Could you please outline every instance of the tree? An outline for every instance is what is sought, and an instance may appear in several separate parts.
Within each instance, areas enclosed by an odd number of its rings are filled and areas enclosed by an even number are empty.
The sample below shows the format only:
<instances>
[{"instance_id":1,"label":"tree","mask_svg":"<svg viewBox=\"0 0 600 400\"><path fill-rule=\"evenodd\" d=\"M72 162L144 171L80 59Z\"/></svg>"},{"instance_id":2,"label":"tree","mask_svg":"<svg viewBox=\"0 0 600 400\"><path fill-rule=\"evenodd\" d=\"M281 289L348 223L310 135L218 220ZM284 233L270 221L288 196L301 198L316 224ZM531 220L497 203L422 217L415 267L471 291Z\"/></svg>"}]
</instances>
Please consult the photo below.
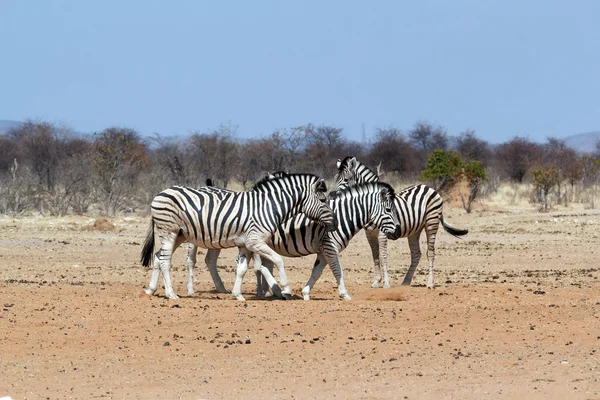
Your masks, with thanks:
<instances>
[{"instance_id":1,"label":"tree","mask_svg":"<svg viewBox=\"0 0 600 400\"><path fill-rule=\"evenodd\" d=\"M515 182L522 183L526 175L533 163L539 161L543 155L543 150L541 146L522 137L516 137L501 145L497 149L495 155L496 163L503 171L504 175Z\"/></svg>"},{"instance_id":2,"label":"tree","mask_svg":"<svg viewBox=\"0 0 600 400\"><path fill-rule=\"evenodd\" d=\"M472 210L472 204L480 195L481 184L488 179L488 174L480 161L476 160L472 160L463 164L463 176L466 180L469 186L469 193L466 201L462 192L460 192L461 200L464 208L469 214Z\"/></svg>"},{"instance_id":3,"label":"tree","mask_svg":"<svg viewBox=\"0 0 600 400\"><path fill-rule=\"evenodd\" d=\"M492 153L488 142L482 140L477 137L474 130L468 129L461 133L456 140L456 150L464 161L469 161L476 160L480 161L483 168L486 168L491 158Z\"/></svg>"},{"instance_id":4,"label":"tree","mask_svg":"<svg viewBox=\"0 0 600 400\"><path fill-rule=\"evenodd\" d=\"M422 180L431 182L433 187L440 192L446 192L451 189L454 184L459 180L463 167L463 163L457 152L452 150L446 151L447 150L436 149L429 155L425 169L420 173L420 179Z\"/></svg>"},{"instance_id":5,"label":"tree","mask_svg":"<svg viewBox=\"0 0 600 400\"><path fill-rule=\"evenodd\" d=\"M420 168L420 162L416 150L405 138L401 131L393 127L387 128L377 128L375 131L375 140L372 145L369 154L366 158L367 163L374 165L382 164L387 171L395 171L400 174L407 175L418 176Z\"/></svg>"},{"instance_id":6,"label":"tree","mask_svg":"<svg viewBox=\"0 0 600 400\"><path fill-rule=\"evenodd\" d=\"M237 126L230 124L221 124L218 128L206 133L196 133L191 136L190 140L190 144L187 148L187 155L191 161L191 167L198 177L197 184L203 185L204 181L209 178L217 182L217 185L226 188L231 180L237 173L240 166L239 149L238 144L235 138Z\"/></svg>"},{"instance_id":7,"label":"tree","mask_svg":"<svg viewBox=\"0 0 600 400\"><path fill-rule=\"evenodd\" d=\"M427 121L417 121L409 132L408 136L411 143L417 150L421 160L421 165L424 165L427 159L428 155L437 149L442 150L446 150L448 147L448 139L445 127L437 125L437 126Z\"/></svg>"},{"instance_id":8,"label":"tree","mask_svg":"<svg viewBox=\"0 0 600 400\"><path fill-rule=\"evenodd\" d=\"M428 158L426 169L421 172L420 179L432 182L435 189L443 193L448 191L458 182L464 178L469 186L469 192L466 199L462 192L459 191L464 209L469 213L472 211L472 204L477 199L480 194L481 184L488 179L488 175L486 171L482 166L481 162L477 160L472 160L464 162L456 151L452 150L445 151L437 149L432 152Z\"/></svg>"},{"instance_id":9,"label":"tree","mask_svg":"<svg viewBox=\"0 0 600 400\"><path fill-rule=\"evenodd\" d=\"M330 175L327 172L335 170L335 160L344 156L342 150L345 144L345 140L342 133L344 129L337 127L323 125L316 127L309 124L306 131L308 141L305 153L304 159L312 172L320 176Z\"/></svg>"},{"instance_id":10,"label":"tree","mask_svg":"<svg viewBox=\"0 0 600 400\"><path fill-rule=\"evenodd\" d=\"M106 129L97 135L93 144L92 163L96 174L97 182L96 188L99 195L99 200L103 203L105 212L110 215L114 215L124 204L126 200L134 194L135 184L140 172L147 167L148 159L146 147L141 141L139 134L134 130L128 128L112 127Z\"/></svg>"},{"instance_id":11,"label":"tree","mask_svg":"<svg viewBox=\"0 0 600 400\"><path fill-rule=\"evenodd\" d=\"M565 207L568 203L569 198L567 188L563 196L561 182L565 181L569 183L571 191L571 199L573 199L575 183L581 179L581 169L580 160L575 150L566 146L565 141L553 137L549 137L546 144L543 147L544 152L543 159L543 164L557 169L560 177L556 185L559 202L562 197Z\"/></svg>"},{"instance_id":12,"label":"tree","mask_svg":"<svg viewBox=\"0 0 600 400\"><path fill-rule=\"evenodd\" d=\"M60 157L59 152L60 146L57 128L48 122L28 120L18 127L10 130L8 134L18 145L21 149L22 162L32 168L33 173L37 176L39 185L41 190L52 190L56 182L56 170Z\"/></svg>"},{"instance_id":13,"label":"tree","mask_svg":"<svg viewBox=\"0 0 600 400\"><path fill-rule=\"evenodd\" d=\"M550 191L560 180L560 173L558 169L550 166L540 166L532 171L533 182L536 189L540 192L542 196L543 206L542 211L546 212L549 211L549 202L548 195Z\"/></svg>"}]
</instances>

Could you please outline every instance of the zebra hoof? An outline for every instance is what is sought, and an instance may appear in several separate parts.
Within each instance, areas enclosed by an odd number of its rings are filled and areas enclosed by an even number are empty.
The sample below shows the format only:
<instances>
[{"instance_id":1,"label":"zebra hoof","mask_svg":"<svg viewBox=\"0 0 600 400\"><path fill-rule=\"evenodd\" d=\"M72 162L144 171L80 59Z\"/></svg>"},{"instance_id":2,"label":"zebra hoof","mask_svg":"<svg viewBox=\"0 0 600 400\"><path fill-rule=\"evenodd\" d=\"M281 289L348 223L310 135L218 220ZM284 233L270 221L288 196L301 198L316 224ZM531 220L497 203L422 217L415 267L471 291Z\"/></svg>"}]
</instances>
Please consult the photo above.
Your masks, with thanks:
<instances>
[{"instance_id":1,"label":"zebra hoof","mask_svg":"<svg viewBox=\"0 0 600 400\"><path fill-rule=\"evenodd\" d=\"M342 294L341 293L340 298L346 301L351 300L351 298L347 293L346 294Z\"/></svg>"},{"instance_id":2,"label":"zebra hoof","mask_svg":"<svg viewBox=\"0 0 600 400\"><path fill-rule=\"evenodd\" d=\"M271 286L270 291L273 295L279 298L282 298L282 294L281 290L279 286L275 284L276 285Z\"/></svg>"},{"instance_id":3,"label":"zebra hoof","mask_svg":"<svg viewBox=\"0 0 600 400\"><path fill-rule=\"evenodd\" d=\"M378 288L379 286L379 282L376 281L372 283L371 288Z\"/></svg>"},{"instance_id":4,"label":"zebra hoof","mask_svg":"<svg viewBox=\"0 0 600 400\"><path fill-rule=\"evenodd\" d=\"M290 300L292 299L292 295L287 293L283 293L282 295L282 299L285 300Z\"/></svg>"},{"instance_id":5,"label":"zebra hoof","mask_svg":"<svg viewBox=\"0 0 600 400\"><path fill-rule=\"evenodd\" d=\"M233 295L234 298L239 301L245 301L245 297L244 299L243 295L239 294L240 295Z\"/></svg>"},{"instance_id":6,"label":"zebra hoof","mask_svg":"<svg viewBox=\"0 0 600 400\"><path fill-rule=\"evenodd\" d=\"M175 300L179 299L179 295L178 297L175 293L168 293L170 294L166 294L166 296L168 299Z\"/></svg>"},{"instance_id":7,"label":"zebra hoof","mask_svg":"<svg viewBox=\"0 0 600 400\"><path fill-rule=\"evenodd\" d=\"M302 290L303 299L306 301L309 301L310 299L310 289L308 285Z\"/></svg>"}]
</instances>

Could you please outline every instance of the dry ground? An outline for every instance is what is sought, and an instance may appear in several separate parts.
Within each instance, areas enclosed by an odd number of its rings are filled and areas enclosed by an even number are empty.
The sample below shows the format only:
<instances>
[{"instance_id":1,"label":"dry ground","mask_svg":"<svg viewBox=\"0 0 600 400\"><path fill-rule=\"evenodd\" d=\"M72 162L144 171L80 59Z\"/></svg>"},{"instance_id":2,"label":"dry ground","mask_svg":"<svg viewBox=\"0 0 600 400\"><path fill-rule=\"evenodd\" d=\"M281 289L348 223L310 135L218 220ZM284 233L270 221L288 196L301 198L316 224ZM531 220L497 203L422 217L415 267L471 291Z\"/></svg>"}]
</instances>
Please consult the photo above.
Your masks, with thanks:
<instances>
[{"instance_id":1,"label":"dry ground","mask_svg":"<svg viewBox=\"0 0 600 400\"><path fill-rule=\"evenodd\" d=\"M424 258L412 287L370 291L372 261L364 235L359 235L342 255L348 289L354 300L347 302L338 300L331 273L326 271L313 292L313 300L272 301L253 297L254 275L248 274L244 284L245 303L214 293L200 255L196 294L176 301L164 299L162 287L155 297L140 296L150 274L137 263L148 222L144 217L114 218L115 231L96 231L89 217L50 218L32 217L0 217L0 395L14 398L113 398L210 399L233 398L479 399L486 398L600 399L600 211L574 209L542 215L532 210L497 209L466 214L460 209L445 210L452 224L472 231L461 241L442 231L437 237L437 289L425 289L426 263ZM398 285L409 263L407 240L390 243L392 285ZM285 260L296 294L309 276L314 257ZM235 250L225 250L219 260L219 270L228 288L232 288ZM181 296L185 294L184 253L181 249L175 254L174 287Z\"/></svg>"}]
</instances>

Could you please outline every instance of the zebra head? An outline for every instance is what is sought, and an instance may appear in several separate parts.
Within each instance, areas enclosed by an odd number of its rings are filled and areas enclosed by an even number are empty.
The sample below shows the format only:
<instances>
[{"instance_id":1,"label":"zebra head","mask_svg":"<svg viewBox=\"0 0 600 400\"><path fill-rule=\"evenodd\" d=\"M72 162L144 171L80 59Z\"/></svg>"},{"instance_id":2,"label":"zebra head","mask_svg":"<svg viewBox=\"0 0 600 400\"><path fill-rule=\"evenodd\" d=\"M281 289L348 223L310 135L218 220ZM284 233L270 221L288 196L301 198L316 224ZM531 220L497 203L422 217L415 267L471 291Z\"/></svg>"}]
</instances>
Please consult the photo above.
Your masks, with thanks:
<instances>
[{"instance_id":1,"label":"zebra head","mask_svg":"<svg viewBox=\"0 0 600 400\"><path fill-rule=\"evenodd\" d=\"M346 157L342 160L338 159L336 163L338 170L334 178L334 185L333 192L337 192L346 188L352 186L356 184L356 171L357 161L355 157Z\"/></svg>"},{"instance_id":2,"label":"zebra head","mask_svg":"<svg viewBox=\"0 0 600 400\"><path fill-rule=\"evenodd\" d=\"M337 168L338 170L334 178L334 192L338 192L346 188L360 183L371 182L375 182L379 181L379 177L377 173L371 170L366 166L358 161L355 157L347 156L343 160L337 159Z\"/></svg>"},{"instance_id":3,"label":"zebra head","mask_svg":"<svg viewBox=\"0 0 600 400\"><path fill-rule=\"evenodd\" d=\"M323 178L318 178L315 182L311 184L305 200L301 206L301 211L310 219L315 221L321 225L325 226L328 231L333 231L337 230L338 222L336 217L329 205L326 193L327 193L327 187Z\"/></svg>"},{"instance_id":4,"label":"zebra head","mask_svg":"<svg viewBox=\"0 0 600 400\"><path fill-rule=\"evenodd\" d=\"M399 238L401 234L400 225L400 220L398 208L395 205L395 192L393 188L387 184L378 182L374 184L378 192L378 200L375 204L371 225L377 228L386 235L388 239L394 240Z\"/></svg>"}]
</instances>

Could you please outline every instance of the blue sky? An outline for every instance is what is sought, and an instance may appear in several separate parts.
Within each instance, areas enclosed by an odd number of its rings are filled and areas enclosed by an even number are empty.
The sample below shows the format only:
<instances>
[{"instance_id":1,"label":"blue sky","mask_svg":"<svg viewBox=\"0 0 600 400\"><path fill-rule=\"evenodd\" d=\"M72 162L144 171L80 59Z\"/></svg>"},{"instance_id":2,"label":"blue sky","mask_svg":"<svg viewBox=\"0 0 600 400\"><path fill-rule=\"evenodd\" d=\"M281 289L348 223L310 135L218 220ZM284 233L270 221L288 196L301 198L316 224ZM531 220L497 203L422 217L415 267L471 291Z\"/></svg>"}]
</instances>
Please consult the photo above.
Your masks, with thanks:
<instances>
[{"instance_id":1,"label":"blue sky","mask_svg":"<svg viewBox=\"0 0 600 400\"><path fill-rule=\"evenodd\" d=\"M238 125L239 138L266 136L272 131L308 123L342 126L347 137L360 141L363 123L368 137L375 127L395 126L406 131L419 119L443 125L452 136L470 127L486 140L499 144L517 135L541 141L550 136L562 137L600 129L600 1L484 1L356 1L312 0L294 1L193 1L0 0L0 119L36 118L67 124L78 131L89 132L116 125L137 129L143 134L173 135L213 129L226 122Z\"/></svg>"}]
</instances>

